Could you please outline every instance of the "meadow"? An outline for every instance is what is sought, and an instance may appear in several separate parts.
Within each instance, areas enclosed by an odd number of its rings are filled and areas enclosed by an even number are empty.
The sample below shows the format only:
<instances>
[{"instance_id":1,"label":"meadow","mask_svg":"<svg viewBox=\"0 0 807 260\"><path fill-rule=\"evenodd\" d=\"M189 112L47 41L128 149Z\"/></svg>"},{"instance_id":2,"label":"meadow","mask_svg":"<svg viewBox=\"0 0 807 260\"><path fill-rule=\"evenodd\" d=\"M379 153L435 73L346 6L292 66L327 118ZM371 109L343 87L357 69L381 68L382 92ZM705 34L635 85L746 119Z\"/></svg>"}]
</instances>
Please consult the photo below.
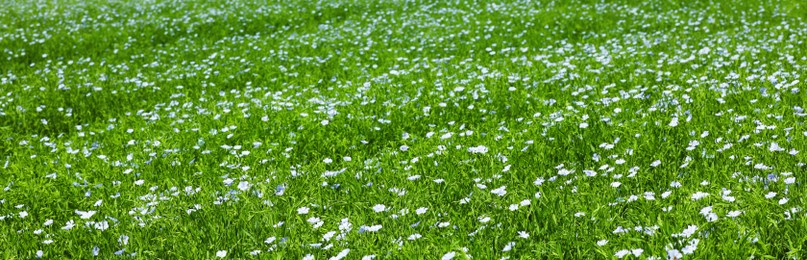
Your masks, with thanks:
<instances>
[{"instance_id":1,"label":"meadow","mask_svg":"<svg viewBox=\"0 0 807 260\"><path fill-rule=\"evenodd\" d=\"M673 1L505 0L327 0L310 1L152 0L112 1L88 0L0 0L0 259L14 259L390 259L798 259L807 258L807 223L805 175L807 140L804 81L807 58L807 3L796 0Z\"/></svg>"}]
</instances>

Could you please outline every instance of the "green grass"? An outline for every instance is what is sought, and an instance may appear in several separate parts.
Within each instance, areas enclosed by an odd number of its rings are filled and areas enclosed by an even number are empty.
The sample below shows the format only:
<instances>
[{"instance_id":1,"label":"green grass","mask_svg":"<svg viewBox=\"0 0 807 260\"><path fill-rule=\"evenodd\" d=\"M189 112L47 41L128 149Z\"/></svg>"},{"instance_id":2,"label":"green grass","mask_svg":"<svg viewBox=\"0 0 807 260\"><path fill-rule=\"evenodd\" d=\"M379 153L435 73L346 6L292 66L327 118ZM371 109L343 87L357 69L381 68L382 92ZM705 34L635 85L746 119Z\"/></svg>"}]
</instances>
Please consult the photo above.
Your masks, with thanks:
<instances>
[{"instance_id":1,"label":"green grass","mask_svg":"<svg viewBox=\"0 0 807 260\"><path fill-rule=\"evenodd\" d=\"M225 251L227 258L290 259L314 258L441 259L454 255L456 259L539 259L668 258L680 253L687 259L807 258L804 172L807 131L802 113L807 6L799 1L507 1L105 1L0 1L0 13L0 187L0 253L3 259L76 258L210 259ZM79 212L96 212L85 220Z\"/></svg>"}]
</instances>

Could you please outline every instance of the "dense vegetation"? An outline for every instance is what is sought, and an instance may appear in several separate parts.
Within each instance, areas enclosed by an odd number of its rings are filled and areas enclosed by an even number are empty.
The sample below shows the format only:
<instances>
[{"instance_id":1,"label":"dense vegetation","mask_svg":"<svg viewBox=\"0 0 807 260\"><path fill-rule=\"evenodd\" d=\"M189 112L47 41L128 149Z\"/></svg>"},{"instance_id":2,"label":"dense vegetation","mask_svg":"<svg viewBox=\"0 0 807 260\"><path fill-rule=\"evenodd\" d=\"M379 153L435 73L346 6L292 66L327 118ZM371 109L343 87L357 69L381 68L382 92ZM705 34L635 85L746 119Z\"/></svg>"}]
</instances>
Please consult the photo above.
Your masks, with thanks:
<instances>
[{"instance_id":1,"label":"dense vegetation","mask_svg":"<svg viewBox=\"0 0 807 260\"><path fill-rule=\"evenodd\" d=\"M148 259L258 258L263 259L454 259L749 258L804 258L807 244L805 169L807 142L802 75L807 64L807 4L800 1L586 1L471 1L179 1L157 0L115 1L1 1L0 6L0 205L0 251L3 259L34 258L134 257Z\"/></svg>"}]
</instances>

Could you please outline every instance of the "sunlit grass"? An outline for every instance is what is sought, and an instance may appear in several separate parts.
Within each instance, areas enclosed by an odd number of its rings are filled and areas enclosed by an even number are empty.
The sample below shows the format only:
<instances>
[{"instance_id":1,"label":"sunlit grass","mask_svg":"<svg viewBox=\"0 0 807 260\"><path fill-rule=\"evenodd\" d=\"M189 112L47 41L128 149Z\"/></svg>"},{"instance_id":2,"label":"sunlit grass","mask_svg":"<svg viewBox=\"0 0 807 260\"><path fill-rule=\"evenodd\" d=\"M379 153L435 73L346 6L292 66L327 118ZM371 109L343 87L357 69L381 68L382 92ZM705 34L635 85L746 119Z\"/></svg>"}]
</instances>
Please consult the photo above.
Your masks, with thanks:
<instances>
[{"instance_id":1,"label":"sunlit grass","mask_svg":"<svg viewBox=\"0 0 807 260\"><path fill-rule=\"evenodd\" d=\"M804 72L805 5L796 1L647 1L632 3L606 3L594 1L462 1L292 1L270 2L222 1L1 1L0 16L0 188L0 251L3 259L121 257L184 259L232 258L287 259L455 259L748 258L803 258L807 224L804 209L804 141L807 135L801 77Z\"/></svg>"}]
</instances>

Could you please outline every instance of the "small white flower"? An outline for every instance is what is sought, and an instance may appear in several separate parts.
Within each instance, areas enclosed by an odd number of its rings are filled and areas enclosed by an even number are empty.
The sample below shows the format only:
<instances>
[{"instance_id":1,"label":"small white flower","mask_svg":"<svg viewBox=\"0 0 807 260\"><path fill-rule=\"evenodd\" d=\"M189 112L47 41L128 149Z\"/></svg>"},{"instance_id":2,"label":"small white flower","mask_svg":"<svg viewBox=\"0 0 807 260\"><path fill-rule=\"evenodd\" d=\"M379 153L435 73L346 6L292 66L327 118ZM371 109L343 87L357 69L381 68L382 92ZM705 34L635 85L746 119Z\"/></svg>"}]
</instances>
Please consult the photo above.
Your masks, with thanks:
<instances>
[{"instance_id":1,"label":"small white flower","mask_svg":"<svg viewBox=\"0 0 807 260\"><path fill-rule=\"evenodd\" d=\"M669 249L671 250L667 250L668 259L681 259L683 256L681 252L679 250L675 249Z\"/></svg>"},{"instance_id":2,"label":"small white flower","mask_svg":"<svg viewBox=\"0 0 807 260\"><path fill-rule=\"evenodd\" d=\"M376 232L382 228L382 225L374 225L372 226L367 227L364 229L368 232Z\"/></svg>"},{"instance_id":3,"label":"small white flower","mask_svg":"<svg viewBox=\"0 0 807 260\"><path fill-rule=\"evenodd\" d=\"M649 165L652 167L657 167L661 165L661 161L660 160L656 160L654 161Z\"/></svg>"},{"instance_id":4,"label":"small white flower","mask_svg":"<svg viewBox=\"0 0 807 260\"><path fill-rule=\"evenodd\" d=\"M624 250L617 251L614 256L620 259L631 253L631 251L630 250L622 249Z\"/></svg>"},{"instance_id":5,"label":"small white flower","mask_svg":"<svg viewBox=\"0 0 807 260\"><path fill-rule=\"evenodd\" d=\"M488 152L488 148L484 146L480 145L475 147L470 147L466 150L471 153L478 153L483 154Z\"/></svg>"},{"instance_id":6,"label":"small white flower","mask_svg":"<svg viewBox=\"0 0 807 260\"><path fill-rule=\"evenodd\" d=\"M795 179L796 181L795 177L789 177L785 179L784 178L784 183L787 184L791 184L795 183Z\"/></svg>"},{"instance_id":7,"label":"small white flower","mask_svg":"<svg viewBox=\"0 0 807 260\"><path fill-rule=\"evenodd\" d=\"M83 211L75 210L75 213L79 215L81 219L88 219L92 217L96 212L97 211Z\"/></svg>"},{"instance_id":8,"label":"small white flower","mask_svg":"<svg viewBox=\"0 0 807 260\"><path fill-rule=\"evenodd\" d=\"M386 206L382 204L376 204L373 208L373 210L377 213L382 212L386 210Z\"/></svg>"},{"instance_id":9,"label":"small white flower","mask_svg":"<svg viewBox=\"0 0 807 260\"><path fill-rule=\"evenodd\" d=\"M602 246L604 246L610 241L606 240L598 240L596 244L601 247Z\"/></svg>"},{"instance_id":10,"label":"small white flower","mask_svg":"<svg viewBox=\"0 0 807 260\"><path fill-rule=\"evenodd\" d=\"M503 196L507 193L506 191L506 187L504 186L502 186L498 188L490 191L492 192L492 193L501 197L502 196Z\"/></svg>"},{"instance_id":11,"label":"small white flower","mask_svg":"<svg viewBox=\"0 0 807 260\"><path fill-rule=\"evenodd\" d=\"M506 244L502 251L504 252L508 252L512 250L512 248L515 244L515 242L510 242Z\"/></svg>"},{"instance_id":12,"label":"small white flower","mask_svg":"<svg viewBox=\"0 0 807 260\"><path fill-rule=\"evenodd\" d=\"M415 211L417 215L421 215L427 212L428 208L422 207L419 208L415 210L417 211Z\"/></svg>"},{"instance_id":13,"label":"small white flower","mask_svg":"<svg viewBox=\"0 0 807 260\"><path fill-rule=\"evenodd\" d=\"M453 259L456 255L456 252L452 251L450 252L449 252L445 254L441 257L441 260L449 260Z\"/></svg>"},{"instance_id":14,"label":"small white flower","mask_svg":"<svg viewBox=\"0 0 807 260\"><path fill-rule=\"evenodd\" d=\"M729 213L728 211L727 217L729 217L733 218L737 217L742 214L742 211L730 211Z\"/></svg>"},{"instance_id":15,"label":"small white flower","mask_svg":"<svg viewBox=\"0 0 807 260\"><path fill-rule=\"evenodd\" d=\"M529 233L528 233L525 231L519 231L518 234L518 236L524 239L528 239L530 237Z\"/></svg>"},{"instance_id":16,"label":"small white flower","mask_svg":"<svg viewBox=\"0 0 807 260\"><path fill-rule=\"evenodd\" d=\"M350 251L350 249L348 248L345 249L339 252L336 256L329 258L329 260L339 260L345 258Z\"/></svg>"},{"instance_id":17,"label":"small white flower","mask_svg":"<svg viewBox=\"0 0 807 260\"><path fill-rule=\"evenodd\" d=\"M307 207L302 207L297 209L297 213L300 215L304 215L309 213L310 209Z\"/></svg>"},{"instance_id":18,"label":"small white flower","mask_svg":"<svg viewBox=\"0 0 807 260\"><path fill-rule=\"evenodd\" d=\"M246 181L243 181L239 183L237 187L238 187L238 189L242 191L246 191L250 189L251 185L250 183Z\"/></svg>"},{"instance_id":19,"label":"small white flower","mask_svg":"<svg viewBox=\"0 0 807 260\"><path fill-rule=\"evenodd\" d=\"M223 250L221 250L216 252L216 256L219 258L223 258L226 257L227 253L227 251Z\"/></svg>"},{"instance_id":20,"label":"small white flower","mask_svg":"<svg viewBox=\"0 0 807 260\"><path fill-rule=\"evenodd\" d=\"M698 191L699 192L694 193L691 198L694 201L696 201L704 198L710 195L707 193L702 192Z\"/></svg>"}]
</instances>

